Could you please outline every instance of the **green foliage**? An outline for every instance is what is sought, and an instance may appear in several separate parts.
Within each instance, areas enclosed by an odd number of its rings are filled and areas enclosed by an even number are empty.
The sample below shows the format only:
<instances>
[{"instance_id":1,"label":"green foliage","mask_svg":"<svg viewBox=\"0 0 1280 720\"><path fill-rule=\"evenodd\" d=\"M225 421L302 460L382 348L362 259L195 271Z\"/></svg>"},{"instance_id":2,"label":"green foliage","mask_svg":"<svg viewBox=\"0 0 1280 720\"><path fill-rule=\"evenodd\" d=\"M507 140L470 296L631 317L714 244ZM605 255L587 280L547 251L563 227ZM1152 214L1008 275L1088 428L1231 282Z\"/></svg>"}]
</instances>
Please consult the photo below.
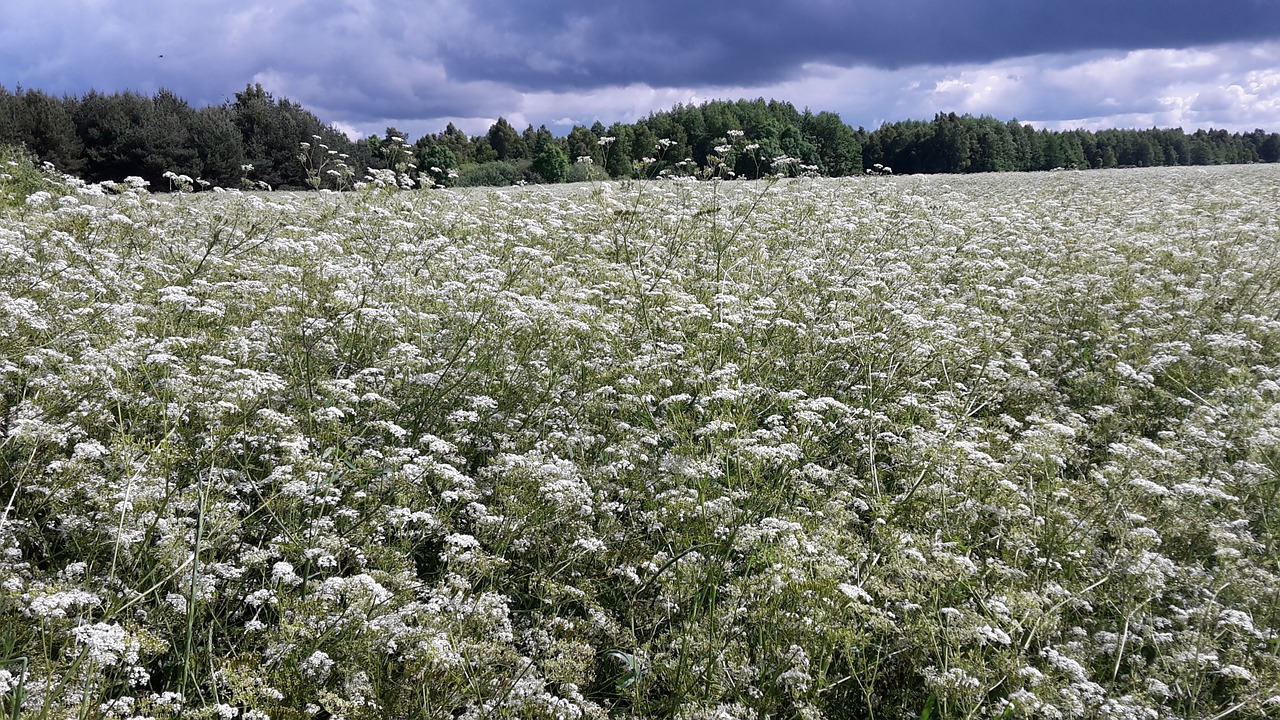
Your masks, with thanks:
<instances>
[{"instance_id":1,"label":"green foliage","mask_svg":"<svg viewBox=\"0 0 1280 720\"><path fill-rule=\"evenodd\" d=\"M1280 133L1266 133L1259 128L1252 133L1252 140L1258 148L1259 160L1263 162L1272 163L1280 162Z\"/></svg>"},{"instance_id":2,"label":"green foliage","mask_svg":"<svg viewBox=\"0 0 1280 720\"><path fill-rule=\"evenodd\" d=\"M631 126L615 123L601 139L605 143L604 148L605 161L603 166L608 174L614 179L626 179L632 176L634 159L632 153L634 130Z\"/></svg>"},{"instance_id":3,"label":"green foliage","mask_svg":"<svg viewBox=\"0 0 1280 720\"><path fill-rule=\"evenodd\" d=\"M196 112L186 101L169 91L162 89L151 98L152 116L146 131L150 144L146 165L147 173L158 173L162 178L165 172L184 174L194 178L203 176L203 167L200 158L200 150L209 150L197 146L191 134L195 124Z\"/></svg>"},{"instance_id":4,"label":"green foliage","mask_svg":"<svg viewBox=\"0 0 1280 720\"><path fill-rule=\"evenodd\" d=\"M565 149L571 163L579 163L583 157L590 158L593 164L604 168L604 148L600 143L600 136L589 129L581 126L574 126L565 139Z\"/></svg>"},{"instance_id":5,"label":"green foliage","mask_svg":"<svg viewBox=\"0 0 1280 720\"><path fill-rule=\"evenodd\" d=\"M62 182L51 182L55 176L48 170L41 167L36 157L24 148L0 145L0 207L15 207L23 205L27 198L39 191L65 191Z\"/></svg>"},{"instance_id":6,"label":"green foliage","mask_svg":"<svg viewBox=\"0 0 1280 720\"><path fill-rule=\"evenodd\" d=\"M85 178L92 182L119 180L130 175L144 176L150 141L147 132L152 110L149 99L135 93L126 93L109 96L90 91L77 105L74 115L76 131L85 145L86 159ZM154 174L148 181L158 185L160 174Z\"/></svg>"},{"instance_id":7,"label":"green foliage","mask_svg":"<svg viewBox=\"0 0 1280 720\"><path fill-rule=\"evenodd\" d=\"M536 130L530 124L521 135L523 146L525 150L524 157L533 158L538 154L547 146L556 142L555 138L545 125L540 126Z\"/></svg>"},{"instance_id":8,"label":"green foliage","mask_svg":"<svg viewBox=\"0 0 1280 720\"><path fill-rule=\"evenodd\" d=\"M541 148L533 160L532 169L544 182L558 183L566 181L570 165L569 158L561 148L553 143L548 143Z\"/></svg>"},{"instance_id":9,"label":"green foliage","mask_svg":"<svg viewBox=\"0 0 1280 720\"><path fill-rule=\"evenodd\" d=\"M610 176L604 169L590 162L577 162L569 165L565 182L600 182L609 180Z\"/></svg>"},{"instance_id":10,"label":"green foliage","mask_svg":"<svg viewBox=\"0 0 1280 720\"><path fill-rule=\"evenodd\" d=\"M1222 130L1199 130L1189 136L1179 129L1106 130L1095 133L1079 130L1060 132L1041 130L1013 121L1003 123L988 117L959 116L939 113L931 123L910 121L886 124L869 135L864 146L865 162L889 165L897 171L915 173L1074 169L1267 162L1272 149L1280 150L1280 134L1257 131L1245 134L1230 134Z\"/></svg>"},{"instance_id":11,"label":"green foliage","mask_svg":"<svg viewBox=\"0 0 1280 720\"><path fill-rule=\"evenodd\" d=\"M246 163L240 134L235 124L233 111L225 106L212 106L198 110L193 117L190 129L190 136L200 167L196 177L202 177L217 186L226 188L237 187L244 174L242 168Z\"/></svg>"},{"instance_id":12,"label":"green foliage","mask_svg":"<svg viewBox=\"0 0 1280 720\"><path fill-rule=\"evenodd\" d=\"M423 136L414 145L418 147L425 147L442 146L451 152L456 161L455 168L475 160L476 152L472 139L450 122L441 134Z\"/></svg>"},{"instance_id":13,"label":"green foliage","mask_svg":"<svg viewBox=\"0 0 1280 720\"><path fill-rule=\"evenodd\" d=\"M506 161L529 157L525 141L517 131L504 118L499 117L497 121L491 126L487 134L489 147L494 151L497 160Z\"/></svg>"},{"instance_id":14,"label":"green foliage","mask_svg":"<svg viewBox=\"0 0 1280 720\"><path fill-rule=\"evenodd\" d=\"M11 143L23 144L43 159L91 182L118 181L129 176L140 176L158 188L166 187L165 173L175 173L224 187L238 187L244 175L243 165L254 164L254 178L276 186L297 186L305 182L305 172L294 157L299 143L318 135L343 152L351 144L337 132L322 126L314 116L289 101L277 102L258 85L238 94L236 103L196 110L172 92L162 89L152 97L130 92L106 94L91 91L81 98L67 98L59 103L32 91L15 96L0 89L0 115L8 115L10 122L0 124Z\"/></svg>"},{"instance_id":15,"label":"green foliage","mask_svg":"<svg viewBox=\"0 0 1280 720\"><path fill-rule=\"evenodd\" d=\"M356 156L355 147L346 137L334 129L323 125L315 116L298 105L286 99L277 100L258 83L236 94L232 109L234 122L240 133L245 160L254 167L254 178L276 189L294 188L299 189L307 187L307 170L296 158L300 143L320 141L334 151ZM355 163L357 173L369 166L374 158L366 157ZM379 157L381 164L376 166L386 167L385 160Z\"/></svg>"},{"instance_id":16,"label":"green foliage","mask_svg":"<svg viewBox=\"0 0 1280 720\"><path fill-rule=\"evenodd\" d=\"M755 179L769 174L845 176L860 174L878 164L902 173L957 173L1280 162L1280 133L1166 129L1055 132L987 117L939 113L929 122L913 120L885 124L871 132L846 125L836 113L799 111L789 103L765 99L707 102L654 113L633 124L574 126L564 138L556 138L544 125L519 132L501 117L482 135L470 137L451 123L442 132L421 137L411 145L400 132L353 142L295 103L274 97L257 83L236 94L234 102L197 110L165 89L150 97L130 92L57 99L31 89L12 93L0 86L0 143L24 146L58 168L97 183L137 175L163 189L165 173L176 173L216 185L291 188L346 185L318 179L296 156L299 143L317 141L339 155L354 179L382 169L447 187L451 169L502 161L520 169L520 179L533 183L548 179L531 165L541 155L547 172L560 177L547 147L555 145L573 163L584 156L614 179L632 178L641 166L647 175L675 174ZM732 133L742 132L742 147L723 157L713 151ZM506 173L489 173L493 180L506 180ZM388 146L393 134L404 141Z\"/></svg>"},{"instance_id":17,"label":"green foliage","mask_svg":"<svg viewBox=\"0 0 1280 720\"><path fill-rule=\"evenodd\" d=\"M415 155L421 176L426 180L424 184L429 186L433 185L447 187L454 185L456 181L459 164L454 152L448 145L442 144L431 145L420 144L415 147Z\"/></svg>"},{"instance_id":18,"label":"green foliage","mask_svg":"<svg viewBox=\"0 0 1280 720\"><path fill-rule=\"evenodd\" d=\"M52 163L59 171L74 174L83 168L83 147L75 132L70 99L57 99L38 90L29 89L11 94L0 85L0 144L24 146L42 161Z\"/></svg>"},{"instance_id":19,"label":"green foliage","mask_svg":"<svg viewBox=\"0 0 1280 720\"><path fill-rule=\"evenodd\" d=\"M484 163L473 163L464 165L459 169L456 184L461 187L484 186L499 186L512 185L522 179L520 169L512 163L497 160Z\"/></svg>"}]
</instances>

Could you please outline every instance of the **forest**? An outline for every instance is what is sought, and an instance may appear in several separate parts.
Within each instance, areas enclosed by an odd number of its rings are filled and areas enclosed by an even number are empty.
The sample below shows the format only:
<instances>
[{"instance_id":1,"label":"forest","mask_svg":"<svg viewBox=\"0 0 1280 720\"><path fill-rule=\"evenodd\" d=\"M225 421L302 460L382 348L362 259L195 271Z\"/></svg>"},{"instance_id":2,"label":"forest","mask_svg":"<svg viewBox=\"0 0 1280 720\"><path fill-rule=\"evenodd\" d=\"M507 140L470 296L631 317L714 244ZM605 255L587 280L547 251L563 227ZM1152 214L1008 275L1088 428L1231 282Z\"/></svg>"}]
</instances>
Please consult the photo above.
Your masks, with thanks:
<instances>
[{"instance_id":1,"label":"forest","mask_svg":"<svg viewBox=\"0 0 1280 720\"><path fill-rule=\"evenodd\" d=\"M130 91L56 97L36 89L0 89L0 145L19 146L60 170L94 183L138 176L159 192L185 186L291 189L350 187L373 171L388 170L421 186L501 185L629 178L657 173L747 178L770 174L808 174L837 177L870 172L957 173L1280 162L1280 132L1230 133L1225 130L1135 129L1048 131L1014 120L939 113L933 119L887 123L874 130L850 127L834 112L802 110L781 100L716 100L652 113L634 123L579 125L558 137L545 127L518 129L499 117L483 135L470 136L453 125L413 140L391 126L383 133L354 141L296 102L274 96L256 83L223 104L197 108L167 89L150 96Z\"/></svg>"}]
</instances>

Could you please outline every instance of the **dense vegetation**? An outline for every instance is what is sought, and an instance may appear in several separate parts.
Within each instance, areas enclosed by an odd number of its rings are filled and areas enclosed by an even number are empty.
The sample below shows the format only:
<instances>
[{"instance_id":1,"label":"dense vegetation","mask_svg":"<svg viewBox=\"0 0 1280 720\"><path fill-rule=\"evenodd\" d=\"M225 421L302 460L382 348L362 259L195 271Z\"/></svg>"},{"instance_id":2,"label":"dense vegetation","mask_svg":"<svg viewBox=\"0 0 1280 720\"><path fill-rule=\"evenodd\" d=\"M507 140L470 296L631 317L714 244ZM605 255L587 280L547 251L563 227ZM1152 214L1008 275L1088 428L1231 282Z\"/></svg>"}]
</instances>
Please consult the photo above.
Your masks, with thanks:
<instances>
[{"instance_id":1,"label":"dense vegetation","mask_svg":"<svg viewBox=\"0 0 1280 720\"><path fill-rule=\"evenodd\" d=\"M322 719L885 718L1265 718L1280 712L1280 223L1268 198L1280 196L1280 166L726 182L634 182L402 193L392 183L348 193L146 193L137 182L99 187L58 177L20 156L0 156L0 712L28 718Z\"/></svg>"},{"instance_id":2,"label":"dense vegetation","mask_svg":"<svg viewBox=\"0 0 1280 720\"><path fill-rule=\"evenodd\" d=\"M171 173L229 189L261 183L274 188L348 187L374 169L396 171L423 185L498 185L633 177L638 169L673 174L756 178L766 173L847 176L886 166L900 173L945 173L1268 162L1280 161L1280 134L1169 129L1050 132L1016 122L939 113L932 121L891 122L873 131L850 128L834 113L801 111L785 101L715 101L658 112L636 122L574 127L562 138L543 127L518 130L500 117L484 135L472 137L452 126L413 141L395 129L353 142L290 100L278 100L255 84L224 105L196 109L167 90L150 97L130 92L57 98L32 89L9 92L0 85L0 145L21 145L61 170L95 183L139 175L155 189L172 189ZM302 142L307 158L298 159Z\"/></svg>"}]
</instances>

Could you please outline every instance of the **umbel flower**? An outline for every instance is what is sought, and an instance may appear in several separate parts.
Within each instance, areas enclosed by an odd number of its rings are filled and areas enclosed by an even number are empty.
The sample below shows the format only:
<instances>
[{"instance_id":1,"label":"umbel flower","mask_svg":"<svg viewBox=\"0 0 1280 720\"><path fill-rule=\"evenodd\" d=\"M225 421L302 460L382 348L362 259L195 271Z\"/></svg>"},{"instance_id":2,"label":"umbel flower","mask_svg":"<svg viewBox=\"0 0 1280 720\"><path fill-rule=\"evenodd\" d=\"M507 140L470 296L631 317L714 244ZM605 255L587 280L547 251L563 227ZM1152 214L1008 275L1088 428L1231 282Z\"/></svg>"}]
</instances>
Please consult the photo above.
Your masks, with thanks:
<instances>
[{"instance_id":1,"label":"umbel flower","mask_svg":"<svg viewBox=\"0 0 1280 720\"><path fill-rule=\"evenodd\" d=\"M141 180L89 187L30 165L40 179L0 213L0 638L0 711L25 717L219 718L332 717L847 717L852 707L880 717L1270 718L1280 706L1274 493L1280 438L1280 268L1274 212L1257 198L1280 195L1280 176L1268 165L1101 173L821 179L777 155L766 180L697 182L683 145L657 143L665 180L404 193L402 169L371 174L363 192L149 194ZM770 150L771 140L724 134L724 172ZM334 170L339 160L315 137L296 149Z\"/></svg>"}]
</instances>

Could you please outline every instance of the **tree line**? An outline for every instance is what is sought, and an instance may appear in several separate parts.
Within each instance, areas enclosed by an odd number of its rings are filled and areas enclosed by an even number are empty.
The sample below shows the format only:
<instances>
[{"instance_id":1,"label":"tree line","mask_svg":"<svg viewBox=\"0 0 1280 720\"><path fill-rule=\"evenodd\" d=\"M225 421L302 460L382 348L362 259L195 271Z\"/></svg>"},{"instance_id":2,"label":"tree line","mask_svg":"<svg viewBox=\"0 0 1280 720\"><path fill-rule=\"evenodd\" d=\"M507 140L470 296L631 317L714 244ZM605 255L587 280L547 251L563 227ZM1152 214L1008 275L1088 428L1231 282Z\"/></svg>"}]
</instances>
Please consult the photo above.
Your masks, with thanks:
<instances>
[{"instance_id":1,"label":"tree line","mask_svg":"<svg viewBox=\"0 0 1280 720\"><path fill-rule=\"evenodd\" d=\"M1265 162L1280 162L1280 133L1169 129L1048 131L1012 120L939 113L933 120L888 123L873 131L848 126L834 113L803 110L780 100L709 101L698 105L678 105L634 122L577 126L558 138L544 126L519 130L500 117L484 135L471 136L452 125L413 141L394 128L355 142L295 102L275 98L260 85L250 85L223 104L196 108L167 89L150 96L132 92L55 97L34 89L0 90L0 145L20 146L63 171L96 183L140 176L158 190L170 189L176 175L217 187L341 188L380 170L427 185L503 185L521 182L562 182L668 174L752 178L767 174L809 174L843 176L868 172L955 173Z\"/></svg>"},{"instance_id":2,"label":"tree line","mask_svg":"<svg viewBox=\"0 0 1280 720\"><path fill-rule=\"evenodd\" d=\"M932 122L909 121L887 124L866 136L862 151L867 162L887 165L902 173L951 173L1193 165L1230 164L1280 161L1280 134L1259 129L1246 133L1229 133L1224 130L1198 130L1189 135L1180 129L1106 130L1095 132L1083 130L1054 131L1040 130L1016 121L1003 122L989 117L958 116L952 113L936 115Z\"/></svg>"},{"instance_id":3,"label":"tree line","mask_svg":"<svg viewBox=\"0 0 1280 720\"><path fill-rule=\"evenodd\" d=\"M326 143L362 166L361 147L299 105L286 99L275 99L258 84L235 94L235 101L197 109L167 89L150 96L132 92L105 94L92 91L82 97L55 97L34 89L11 92L0 85L0 145L21 146L58 169L91 182L116 181L136 175L150 182L153 189L170 189L167 174L185 176L225 188L244 186L306 187L307 172L298 155L302 141Z\"/></svg>"}]
</instances>

